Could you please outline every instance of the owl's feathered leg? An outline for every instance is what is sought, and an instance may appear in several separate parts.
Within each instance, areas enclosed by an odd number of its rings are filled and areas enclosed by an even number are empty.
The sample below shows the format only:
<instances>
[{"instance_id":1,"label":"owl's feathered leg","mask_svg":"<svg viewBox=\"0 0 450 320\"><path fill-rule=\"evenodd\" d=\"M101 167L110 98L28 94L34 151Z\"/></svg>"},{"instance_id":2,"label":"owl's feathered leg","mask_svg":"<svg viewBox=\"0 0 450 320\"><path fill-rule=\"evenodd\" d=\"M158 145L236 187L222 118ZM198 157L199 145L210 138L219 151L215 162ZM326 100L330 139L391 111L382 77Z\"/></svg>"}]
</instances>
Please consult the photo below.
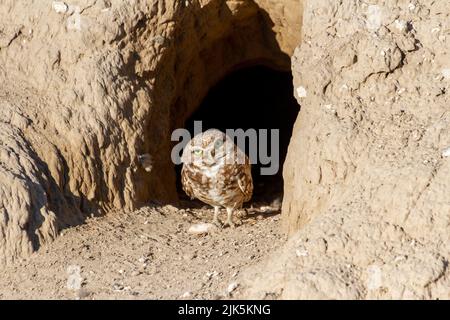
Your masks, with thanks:
<instances>
[{"instance_id":1,"label":"owl's feathered leg","mask_svg":"<svg viewBox=\"0 0 450 320\"><path fill-rule=\"evenodd\" d=\"M228 207L226 208L227 212L227 219L225 224L227 224L232 228L236 227L235 226L235 225L232 220L232 216L234 209L235 208Z\"/></svg>"},{"instance_id":2,"label":"owl's feathered leg","mask_svg":"<svg viewBox=\"0 0 450 320\"><path fill-rule=\"evenodd\" d=\"M218 221L218 216L220 212L220 207L218 206L214 206L214 213L213 224L215 224L215 225L220 227L222 226L219 220Z\"/></svg>"}]
</instances>

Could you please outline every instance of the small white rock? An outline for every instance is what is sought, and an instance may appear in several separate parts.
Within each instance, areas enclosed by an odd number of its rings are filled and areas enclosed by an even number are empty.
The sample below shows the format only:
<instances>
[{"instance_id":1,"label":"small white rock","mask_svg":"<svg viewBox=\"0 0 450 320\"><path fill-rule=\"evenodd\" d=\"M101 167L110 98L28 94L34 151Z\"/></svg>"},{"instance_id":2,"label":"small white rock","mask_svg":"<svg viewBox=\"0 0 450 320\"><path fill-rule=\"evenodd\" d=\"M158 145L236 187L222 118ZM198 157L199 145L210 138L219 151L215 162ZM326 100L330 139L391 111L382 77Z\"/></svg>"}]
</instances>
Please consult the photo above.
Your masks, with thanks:
<instances>
[{"instance_id":1,"label":"small white rock","mask_svg":"<svg viewBox=\"0 0 450 320\"><path fill-rule=\"evenodd\" d=\"M397 92L398 95L400 95L406 91L406 88L400 88Z\"/></svg>"},{"instance_id":2,"label":"small white rock","mask_svg":"<svg viewBox=\"0 0 450 320\"><path fill-rule=\"evenodd\" d=\"M307 257L309 254L309 252L305 249L297 249L296 252L297 257Z\"/></svg>"},{"instance_id":3,"label":"small white rock","mask_svg":"<svg viewBox=\"0 0 450 320\"><path fill-rule=\"evenodd\" d=\"M369 30L376 31L380 29L382 24L382 11L380 6L378 5L369 5L367 13L367 17L366 26Z\"/></svg>"},{"instance_id":4,"label":"small white rock","mask_svg":"<svg viewBox=\"0 0 450 320\"><path fill-rule=\"evenodd\" d=\"M236 282L232 282L232 284L231 282L227 288L227 293L230 294L235 290L237 289L238 285L238 283Z\"/></svg>"},{"instance_id":5,"label":"small white rock","mask_svg":"<svg viewBox=\"0 0 450 320\"><path fill-rule=\"evenodd\" d=\"M379 289L382 285L382 271L380 267L376 265L372 265L368 267L366 271L367 275L367 281L366 285L369 290L375 290Z\"/></svg>"},{"instance_id":6,"label":"small white rock","mask_svg":"<svg viewBox=\"0 0 450 320\"><path fill-rule=\"evenodd\" d=\"M196 235L200 235L207 234L217 229L217 228L214 224L208 223L200 223L198 224L193 225L188 229L188 233Z\"/></svg>"},{"instance_id":7,"label":"small white rock","mask_svg":"<svg viewBox=\"0 0 450 320\"><path fill-rule=\"evenodd\" d=\"M431 30L431 33L436 33L440 32L441 29L438 27L434 28Z\"/></svg>"},{"instance_id":8,"label":"small white rock","mask_svg":"<svg viewBox=\"0 0 450 320\"><path fill-rule=\"evenodd\" d=\"M187 291L181 295L181 298L185 299L191 297L192 293L189 291Z\"/></svg>"},{"instance_id":9,"label":"small white rock","mask_svg":"<svg viewBox=\"0 0 450 320\"><path fill-rule=\"evenodd\" d=\"M402 32L406 30L406 25L407 25L405 21L396 19L394 23L395 23L395 27L400 31Z\"/></svg>"},{"instance_id":10,"label":"small white rock","mask_svg":"<svg viewBox=\"0 0 450 320\"><path fill-rule=\"evenodd\" d=\"M303 98L307 97L307 93L306 89L302 86L301 86L297 88L297 94L299 98Z\"/></svg>"},{"instance_id":11,"label":"small white rock","mask_svg":"<svg viewBox=\"0 0 450 320\"><path fill-rule=\"evenodd\" d=\"M450 68L446 68L441 71L442 73L442 74L446 80L450 80Z\"/></svg>"},{"instance_id":12,"label":"small white rock","mask_svg":"<svg viewBox=\"0 0 450 320\"><path fill-rule=\"evenodd\" d=\"M83 279L81 276L81 267L77 265L71 265L67 268L68 280L67 278L67 283L66 285L69 290L80 290L82 285Z\"/></svg>"},{"instance_id":13,"label":"small white rock","mask_svg":"<svg viewBox=\"0 0 450 320\"><path fill-rule=\"evenodd\" d=\"M217 271L213 271L211 272L207 272L205 277L208 281L209 280L218 276L218 272Z\"/></svg>"},{"instance_id":14,"label":"small white rock","mask_svg":"<svg viewBox=\"0 0 450 320\"><path fill-rule=\"evenodd\" d=\"M68 6L67 4L61 1L53 1L52 6L53 10L57 13L65 13L67 12L69 7Z\"/></svg>"},{"instance_id":15,"label":"small white rock","mask_svg":"<svg viewBox=\"0 0 450 320\"><path fill-rule=\"evenodd\" d=\"M446 158L450 157L450 147L449 147L445 149L442 154L443 157Z\"/></svg>"}]
</instances>

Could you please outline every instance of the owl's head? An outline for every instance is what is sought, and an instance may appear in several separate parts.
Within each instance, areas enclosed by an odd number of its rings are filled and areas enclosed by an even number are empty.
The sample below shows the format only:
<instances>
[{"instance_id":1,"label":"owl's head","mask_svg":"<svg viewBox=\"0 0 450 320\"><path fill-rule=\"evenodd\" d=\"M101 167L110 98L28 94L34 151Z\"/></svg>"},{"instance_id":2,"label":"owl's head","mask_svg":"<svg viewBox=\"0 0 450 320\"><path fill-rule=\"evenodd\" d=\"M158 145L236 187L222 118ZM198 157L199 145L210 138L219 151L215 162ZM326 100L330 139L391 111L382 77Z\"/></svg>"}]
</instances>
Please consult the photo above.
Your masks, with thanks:
<instances>
[{"instance_id":1,"label":"owl's head","mask_svg":"<svg viewBox=\"0 0 450 320\"><path fill-rule=\"evenodd\" d=\"M205 166L211 167L217 164L225 164L228 158L234 154L235 146L232 140L224 133L216 129L210 129L197 135L191 139L184 149L181 160L185 164L193 164L200 167Z\"/></svg>"}]
</instances>

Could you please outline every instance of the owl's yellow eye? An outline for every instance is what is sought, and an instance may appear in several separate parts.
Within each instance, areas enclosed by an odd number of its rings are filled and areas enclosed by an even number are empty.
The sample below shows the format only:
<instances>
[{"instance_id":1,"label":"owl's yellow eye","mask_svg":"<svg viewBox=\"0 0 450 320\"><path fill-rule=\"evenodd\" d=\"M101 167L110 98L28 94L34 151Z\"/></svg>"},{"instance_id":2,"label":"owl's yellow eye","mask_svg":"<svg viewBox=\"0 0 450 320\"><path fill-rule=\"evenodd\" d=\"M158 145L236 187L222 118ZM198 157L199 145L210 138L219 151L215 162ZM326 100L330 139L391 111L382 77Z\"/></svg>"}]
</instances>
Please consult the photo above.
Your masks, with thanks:
<instances>
[{"instance_id":1,"label":"owl's yellow eye","mask_svg":"<svg viewBox=\"0 0 450 320\"><path fill-rule=\"evenodd\" d=\"M195 149L194 151L193 149L193 154L196 155L201 155L203 152L203 150L199 149Z\"/></svg>"}]
</instances>

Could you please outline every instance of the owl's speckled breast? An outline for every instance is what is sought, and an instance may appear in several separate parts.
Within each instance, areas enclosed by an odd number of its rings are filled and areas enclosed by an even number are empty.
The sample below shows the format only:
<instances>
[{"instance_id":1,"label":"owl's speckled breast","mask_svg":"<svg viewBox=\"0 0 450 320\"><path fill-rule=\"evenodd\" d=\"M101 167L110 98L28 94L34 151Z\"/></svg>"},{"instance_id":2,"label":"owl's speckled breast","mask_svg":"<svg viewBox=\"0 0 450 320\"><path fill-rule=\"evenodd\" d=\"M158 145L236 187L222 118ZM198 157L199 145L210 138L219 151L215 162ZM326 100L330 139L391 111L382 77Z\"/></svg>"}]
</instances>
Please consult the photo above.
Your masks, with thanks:
<instances>
[{"instance_id":1,"label":"owl's speckled breast","mask_svg":"<svg viewBox=\"0 0 450 320\"><path fill-rule=\"evenodd\" d=\"M253 192L253 185L251 173L251 165L248 158L243 151L239 149L225 133L215 129L210 129L205 132L197 135L188 143L183 151L183 166L181 174L181 178L184 191L192 198L196 198L212 206L221 206L232 209L241 207L243 203L250 200Z\"/></svg>"},{"instance_id":2,"label":"owl's speckled breast","mask_svg":"<svg viewBox=\"0 0 450 320\"><path fill-rule=\"evenodd\" d=\"M238 164L226 165L218 165L206 168L201 168L191 164L183 166L182 175L182 179L183 187L188 194L210 205L215 206L231 207L236 208L241 207L243 202L247 201L248 196L244 193L239 184L239 180L244 180L251 184L251 172L249 164L245 165ZM247 179L242 178L247 174Z\"/></svg>"}]
</instances>

